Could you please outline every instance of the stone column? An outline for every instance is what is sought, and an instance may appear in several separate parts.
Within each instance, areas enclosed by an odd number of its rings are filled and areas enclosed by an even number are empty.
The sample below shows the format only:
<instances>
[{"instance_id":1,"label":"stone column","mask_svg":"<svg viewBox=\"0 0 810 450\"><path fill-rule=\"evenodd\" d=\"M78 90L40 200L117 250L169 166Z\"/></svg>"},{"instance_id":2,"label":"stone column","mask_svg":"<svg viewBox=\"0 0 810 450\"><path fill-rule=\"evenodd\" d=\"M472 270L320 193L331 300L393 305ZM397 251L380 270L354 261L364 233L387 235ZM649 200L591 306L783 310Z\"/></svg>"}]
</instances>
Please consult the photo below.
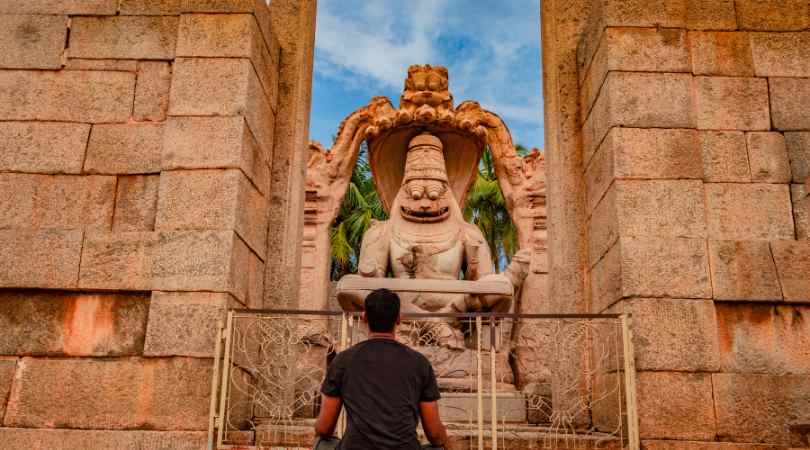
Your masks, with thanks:
<instances>
[{"instance_id":1,"label":"stone column","mask_svg":"<svg viewBox=\"0 0 810 450\"><path fill-rule=\"evenodd\" d=\"M810 65L795 61L808 61L810 17L806 1L631 1L599 0L578 52L586 205L590 311L633 314L641 437L646 449L671 448L662 440L682 440L678 448L704 448L693 441L761 442L783 447L806 445L810 408L810 364L806 352L810 329L802 318L810 313L810 243L807 239L806 212L799 207L807 174L809 115L804 105L810 100Z\"/></svg>"}]
</instances>

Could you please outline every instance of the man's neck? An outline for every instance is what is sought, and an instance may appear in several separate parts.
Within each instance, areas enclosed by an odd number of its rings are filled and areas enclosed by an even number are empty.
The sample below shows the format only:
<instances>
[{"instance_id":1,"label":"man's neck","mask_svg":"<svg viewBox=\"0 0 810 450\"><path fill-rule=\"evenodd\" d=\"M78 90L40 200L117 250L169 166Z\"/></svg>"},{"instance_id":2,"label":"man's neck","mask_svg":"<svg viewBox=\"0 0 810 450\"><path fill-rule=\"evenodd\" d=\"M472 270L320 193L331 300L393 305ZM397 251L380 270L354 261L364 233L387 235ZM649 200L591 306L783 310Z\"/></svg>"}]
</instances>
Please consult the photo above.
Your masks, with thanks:
<instances>
[{"instance_id":1,"label":"man's neck","mask_svg":"<svg viewBox=\"0 0 810 450\"><path fill-rule=\"evenodd\" d=\"M390 332L369 332L369 335L368 335L370 339L387 339L396 340L396 333L397 332L394 331Z\"/></svg>"}]
</instances>

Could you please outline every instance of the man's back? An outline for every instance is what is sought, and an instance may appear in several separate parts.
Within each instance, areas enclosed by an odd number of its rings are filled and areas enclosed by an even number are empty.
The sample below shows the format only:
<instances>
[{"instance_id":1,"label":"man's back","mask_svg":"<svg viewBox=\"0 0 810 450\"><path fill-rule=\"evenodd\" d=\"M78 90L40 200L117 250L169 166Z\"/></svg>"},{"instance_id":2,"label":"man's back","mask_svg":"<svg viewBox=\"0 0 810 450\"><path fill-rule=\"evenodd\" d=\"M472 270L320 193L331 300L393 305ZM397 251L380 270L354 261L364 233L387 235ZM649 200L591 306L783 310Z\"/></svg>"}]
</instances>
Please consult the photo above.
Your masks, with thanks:
<instances>
[{"instance_id":1,"label":"man's back","mask_svg":"<svg viewBox=\"0 0 810 450\"><path fill-rule=\"evenodd\" d=\"M416 431L420 412L418 403L436 401L440 397L434 374L429 362L423 355L392 339L374 338L360 343L339 354L329 367L321 392L328 396L341 397L348 415L348 427L340 448L346 450L375 450L379 449L398 450L419 449Z\"/></svg>"}]
</instances>

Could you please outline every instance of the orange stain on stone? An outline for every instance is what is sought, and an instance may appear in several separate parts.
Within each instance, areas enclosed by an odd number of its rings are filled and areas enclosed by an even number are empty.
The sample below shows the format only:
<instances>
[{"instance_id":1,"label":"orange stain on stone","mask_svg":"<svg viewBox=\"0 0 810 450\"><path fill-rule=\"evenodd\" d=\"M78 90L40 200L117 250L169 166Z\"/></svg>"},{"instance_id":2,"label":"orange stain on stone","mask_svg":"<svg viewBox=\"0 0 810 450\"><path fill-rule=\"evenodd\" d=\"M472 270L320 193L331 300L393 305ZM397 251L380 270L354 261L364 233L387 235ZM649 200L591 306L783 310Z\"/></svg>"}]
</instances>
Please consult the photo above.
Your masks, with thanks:
<instances>
[{"instance_id":1,"label":"orange stain on stone","mask_svg":"<svg viewBox=\"0 0 810 450\"><path fill-rule=\"evenodd\" d=\"M154 393L153 391L154 383L154 367L152 363L148 361L144 361L142 375L143 377L139 386L136 413L136 423L143 427L148 424L151 414L151 410Z\"/></svg>"},{"instance_id":2,"label":"orange stain on stone","mask_svg":"<svg viewBox=\"0 0 810 450\"><path fill-rule=\"evenodd\" d=\"M63 328L64 351L67 355L78 356L85 356L93 354L113 337L115 330L115 324L113 306L113 302L107 301L101 296L89 296L83 295L69 300L65 310Z\"/></svg>"}]
</instances>

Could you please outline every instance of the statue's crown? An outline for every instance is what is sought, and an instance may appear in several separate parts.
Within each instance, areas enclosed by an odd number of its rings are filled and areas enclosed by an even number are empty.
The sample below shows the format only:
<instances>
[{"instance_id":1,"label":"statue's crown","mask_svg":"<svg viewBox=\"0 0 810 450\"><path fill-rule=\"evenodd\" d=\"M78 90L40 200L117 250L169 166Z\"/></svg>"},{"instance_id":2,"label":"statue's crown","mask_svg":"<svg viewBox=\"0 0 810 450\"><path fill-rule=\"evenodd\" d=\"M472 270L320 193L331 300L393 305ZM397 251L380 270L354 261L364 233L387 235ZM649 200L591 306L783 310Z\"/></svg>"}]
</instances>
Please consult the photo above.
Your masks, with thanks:
<instances>
[{"instance_id":1,"label":"statue's crown","mask_svg":"<svg viewBox=\"0 0 810 450\"><path fill-rule=\"evenodd\" d=\"M433 135L428 133L423 133L411 139L409 143L406 159L404 178L404 183L414 179L432 179L446 182L448 181L443 152L443 145L440 139Z\"/></svg>"}]
</instances>

